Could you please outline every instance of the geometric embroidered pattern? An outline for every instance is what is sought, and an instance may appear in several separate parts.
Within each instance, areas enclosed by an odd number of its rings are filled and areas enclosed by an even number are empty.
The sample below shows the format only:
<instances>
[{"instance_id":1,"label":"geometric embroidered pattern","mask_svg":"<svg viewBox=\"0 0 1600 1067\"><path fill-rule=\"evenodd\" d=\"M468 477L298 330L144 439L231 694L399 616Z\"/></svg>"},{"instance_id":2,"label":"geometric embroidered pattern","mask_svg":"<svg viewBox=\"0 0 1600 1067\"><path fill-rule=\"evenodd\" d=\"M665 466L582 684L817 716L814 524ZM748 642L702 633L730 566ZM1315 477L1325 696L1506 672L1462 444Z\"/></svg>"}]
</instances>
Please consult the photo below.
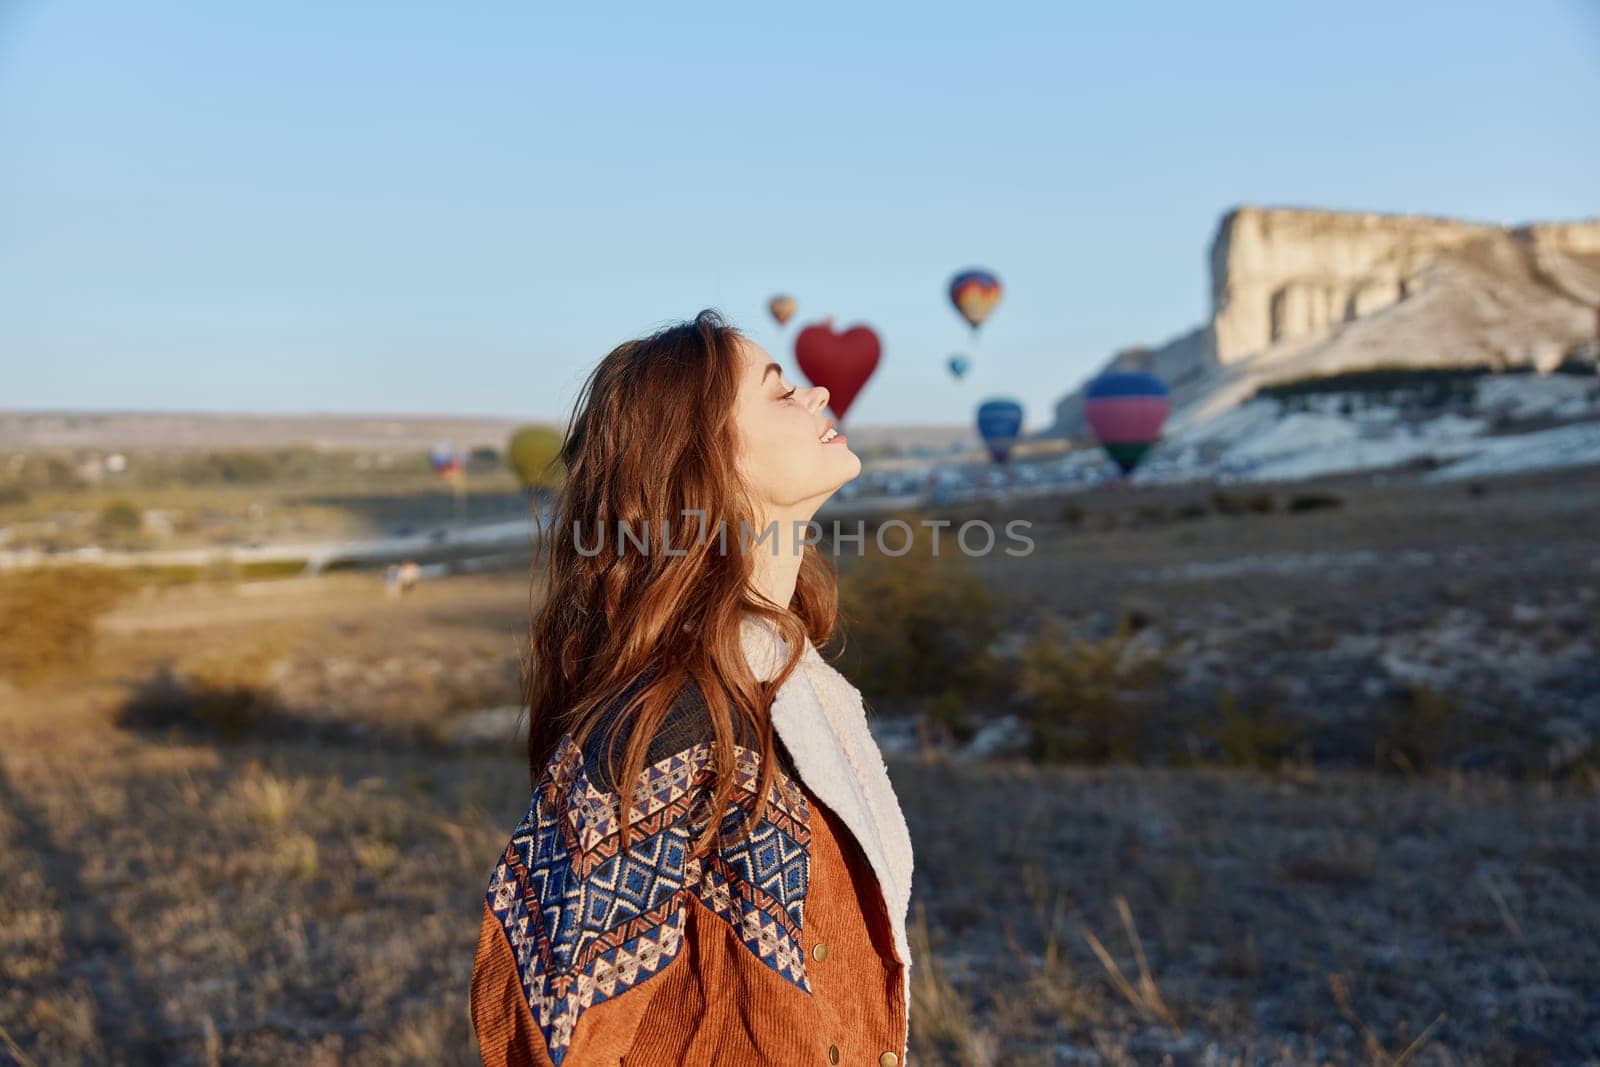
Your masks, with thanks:
<instances>
[{"instance_id":1,"label":"geometric embroidered pattern","mask_svg":"<svg viewBox=\"0 0 1600 1067\"><path fill-rule=\"evenodd\" d=\"M568 735L561 740L490 880L486 900L508 938L527 1002L556 1067L562 1063L581 1013L658 975L681 953L688 908L696 899L733 929L753 956L810 995L801 942L803 911L810 875L810 812L803 790L781 770L776 770L765 816L746 839L699 857L691 853L696 830L703 828L712 775L710 742L702 742L648 766L634 794L629 849L621 853L616 794L597 788L585 772L583 752ZM734 745L737 792L723 819L724 830L733 831L754 802L760 753Z\"/></svg>"}]
</instances>

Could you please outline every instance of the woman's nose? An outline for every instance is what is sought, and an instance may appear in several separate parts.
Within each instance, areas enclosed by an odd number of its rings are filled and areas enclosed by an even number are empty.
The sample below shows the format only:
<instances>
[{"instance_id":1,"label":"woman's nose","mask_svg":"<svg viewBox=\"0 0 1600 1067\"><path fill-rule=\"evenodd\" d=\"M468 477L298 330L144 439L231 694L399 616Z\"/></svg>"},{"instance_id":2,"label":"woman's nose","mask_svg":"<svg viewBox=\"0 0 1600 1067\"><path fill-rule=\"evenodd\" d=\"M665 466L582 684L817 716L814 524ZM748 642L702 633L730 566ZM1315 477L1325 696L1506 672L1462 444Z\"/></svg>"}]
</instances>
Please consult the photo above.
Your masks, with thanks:
<instances>
[{"instance_id":1,"label":"woman's nose","mask_svg":"<svg viewBox=\"0 0 1600 1067\"><path fill-rule=\"evenodd\" d=\"M816 386L810 391L809 404L809 410L814 413L822 409L829 399L829 394L826 388L821 386Z\"/></svg>"}]
</instances>

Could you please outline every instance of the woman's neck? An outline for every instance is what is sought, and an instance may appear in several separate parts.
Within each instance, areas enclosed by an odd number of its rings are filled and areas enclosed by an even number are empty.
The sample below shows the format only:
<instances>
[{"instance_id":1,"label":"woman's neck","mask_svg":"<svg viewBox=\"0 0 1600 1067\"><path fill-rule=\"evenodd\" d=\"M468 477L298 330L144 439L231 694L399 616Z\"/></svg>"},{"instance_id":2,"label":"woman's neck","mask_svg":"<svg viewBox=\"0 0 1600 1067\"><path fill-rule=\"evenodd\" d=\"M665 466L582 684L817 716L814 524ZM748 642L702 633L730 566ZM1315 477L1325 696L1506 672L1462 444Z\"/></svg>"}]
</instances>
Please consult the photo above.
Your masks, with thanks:
<instances>
[{"instance_id":1,"label":"woman's neck","mask_svg":"<svg viewBox=\"0 0 1600 1067\"><path fill-rule=\"evenodd\" d=\"M752 542L746 547L753 559L751 585L755 590L781 608L788 608L794 596L799 571L804 555L804 545L814 534L806 525L812 518L820 501L805 501L795 508L771 510L762 516L758 536L766 539Z\"/></svg>"},{"instance_id":2,"label":"woman's neck","mask_svg":"<svg viewBox=\"0 0 1600 1067\"><path fill-rule=\"evenodd\" d=\"M789 545L780 545L776 556L763 544L752 549L754 563L751 584L756 591L781 608L788 608L794 595L802 554L789 551Z\"/></svg>"}]
</instances>

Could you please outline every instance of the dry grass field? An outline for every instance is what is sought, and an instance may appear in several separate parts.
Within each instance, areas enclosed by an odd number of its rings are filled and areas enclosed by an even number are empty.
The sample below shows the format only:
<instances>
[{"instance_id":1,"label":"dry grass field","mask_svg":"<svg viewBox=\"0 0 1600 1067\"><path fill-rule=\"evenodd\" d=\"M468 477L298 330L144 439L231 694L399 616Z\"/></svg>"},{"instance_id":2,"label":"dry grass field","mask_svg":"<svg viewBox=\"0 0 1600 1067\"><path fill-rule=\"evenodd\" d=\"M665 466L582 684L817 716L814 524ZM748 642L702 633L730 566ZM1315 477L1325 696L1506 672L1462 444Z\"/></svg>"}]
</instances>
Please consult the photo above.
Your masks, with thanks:
<instances>
[{"instance_id":1,"label":"dry grass field","mask_svg":"<svg viewBox=\"0 0 1600 1067\"><path fill-rule=\"evenodd\" d=\"M247 585L199 584L131 593L99 620L90 657L0 694L0 1064L468 1064L476 1062L465 1002L483 880L527 800L527 775L513 746L459 741L463 713L515 703L529 589L524 573L425 581L410 596L390 599L370 573ZM1264 771L1214 763L1086 766L968 758L937 745L889 759L916 844L914 1064L1577 1064L1600 1062L1600 805L1585 775L1510 773L1442 760L1432 768L1293 758ZM1238 692L1270 656L1322 652L1372 626L1425 627L1434 610L1465 609L1512 626L1507 589L1544 641L1591 639L1557 611L1595 581L1580 561L1584 499L1568 482L1468 498L1460 486L1420 506L1376 490L1325 516L1291 514L1173 519L1178 502L1143 502L1042 525L1035 557L980 562L1014 624L1045 607L1071 621L1138 608L1175 658L1210 656ZM1476 565L1456 571L1394 561L1395 550L1478 552ZM1272 621L1219 634L1218 611ZM1331 641L1305 631L1317 619Z\"/></svg>"}]
</instances>

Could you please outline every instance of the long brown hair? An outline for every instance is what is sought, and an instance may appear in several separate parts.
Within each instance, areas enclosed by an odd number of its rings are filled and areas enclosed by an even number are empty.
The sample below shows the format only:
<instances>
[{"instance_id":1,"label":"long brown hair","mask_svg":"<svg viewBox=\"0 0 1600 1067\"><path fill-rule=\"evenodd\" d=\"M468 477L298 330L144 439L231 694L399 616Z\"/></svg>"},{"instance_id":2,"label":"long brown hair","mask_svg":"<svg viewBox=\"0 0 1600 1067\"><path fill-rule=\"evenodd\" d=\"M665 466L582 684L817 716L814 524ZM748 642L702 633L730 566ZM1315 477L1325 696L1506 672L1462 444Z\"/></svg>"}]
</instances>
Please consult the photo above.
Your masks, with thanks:
<instances>
[{"instance_id":1,"label":"long brown hair","mask_svg":"<svg viewBox=\"0 0 1600 1067\"><path fill-rule=\"evenodd\" d=\"M631 730L619 775L625 848L631 799L653 737L688 682L697 684L709 714L715 781L709 825L696 846L708 847L737 788L733 748L737 738L759 737L760 767L757 801L741 833L762 817L776 766L770 707L775 692L796 669L807 638L822 646L832 633L838 609L833 570L812 545L806 545L791 604L774 606L750 587L754 561L740 534L759 522L736 464L739 445L734 415L742 334L709 309L690 320L618 346L601 361L582 386L560 453L566 473L555 520L540 539L546 567L543 603L532 618L528 667L529 767L536 787L562 736L571 732L579 746L614 700L633 688L623 713ZM789 657L771 681L757 680L742 651L741 624L747 614L770 620L788 647ZM623 538L622 529L649 539L647 551Z\"/></svg>"}]
</instances>

